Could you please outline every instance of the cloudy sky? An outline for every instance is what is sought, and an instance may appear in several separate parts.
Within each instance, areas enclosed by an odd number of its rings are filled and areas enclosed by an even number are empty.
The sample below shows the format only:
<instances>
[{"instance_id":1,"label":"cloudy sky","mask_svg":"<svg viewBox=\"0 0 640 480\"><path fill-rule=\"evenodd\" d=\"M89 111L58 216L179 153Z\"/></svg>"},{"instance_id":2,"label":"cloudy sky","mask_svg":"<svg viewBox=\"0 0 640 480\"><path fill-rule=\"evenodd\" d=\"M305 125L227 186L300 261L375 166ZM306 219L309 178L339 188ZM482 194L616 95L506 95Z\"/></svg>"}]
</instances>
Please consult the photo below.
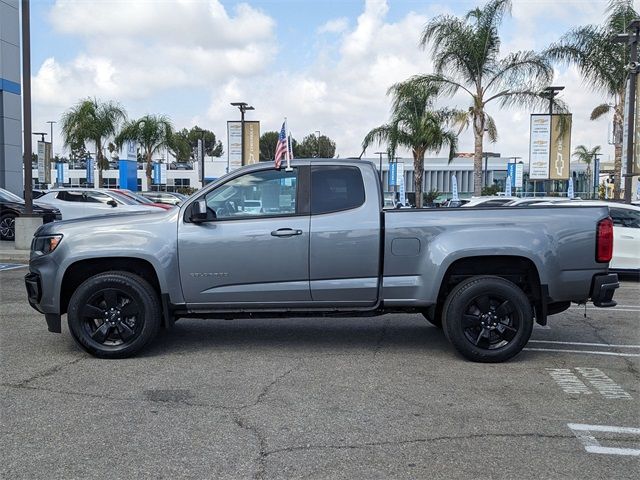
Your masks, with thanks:
<instances>
[{"instance_id":1,"label":"cloudy sky","mask_svg":"<svg viewBox=\"0 0 640 480\"><path fill-rule=\"evenodd\" d=\"M226 141L226 120L238 120L239 112L228 104L234 101L245 101L257 108L246 117L261 121L262 131L279 129L285 115L296 139L318 130L335 140L340 157L359 156L361 140L369 129L388 121L389 103L385 93L389 86L414 74L431 72L430 55L418 47L419 34L428 20L441 13L463 14L483 1L369 0L70 0L47 1L32 1L32 74L34 129L48 131L47 120L59 120L61 114L78 100L88 96L119 101L133 118L149 113L167 114L178 129L196 124L214 131L221 140ZM514 0L512 16L504 21L501 32L503 40L502 54L523 49L542 49L572 27L601 21L607 0ZM606 158L614 154L608 143L609 120L592 122L588 119L591 108L607 100L584 87L575 69L558 68L554 84L567 86L563 97L574 113L573 144L602 145ZM488 111L497 119L499 142L484 149L528 159L529 112L520 110L501 110L491 104ZM460 151L472 151L472 134L462 133ZM442 102L466 108L469 101L463 96ZM54 134L55 151L61 144L58 134Z\"/></svg>"}]
</instances>

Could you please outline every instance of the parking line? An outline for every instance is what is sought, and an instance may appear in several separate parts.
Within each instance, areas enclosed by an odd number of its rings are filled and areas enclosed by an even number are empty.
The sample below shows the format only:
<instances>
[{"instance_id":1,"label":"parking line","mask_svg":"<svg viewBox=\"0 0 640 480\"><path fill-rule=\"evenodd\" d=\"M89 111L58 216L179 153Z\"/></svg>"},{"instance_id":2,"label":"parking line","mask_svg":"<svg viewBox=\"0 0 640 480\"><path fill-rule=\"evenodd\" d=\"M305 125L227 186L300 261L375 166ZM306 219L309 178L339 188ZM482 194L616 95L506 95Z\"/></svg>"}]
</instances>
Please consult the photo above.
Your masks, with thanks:
<instances>
[{"instance_id":1,"label":"parking line","mask_svg":"<svg viewBox=\"0 0 640 480\"><path fill-rule=\"evenodd\" d=\"M28 267L28 265L24 264L4 264L0 263L0 271L4 271Z\"/></svg>"},{"instance_id":2,"label":"parking line","mask_svg":"<svg viewBox=\"0 0 640 480\"><path fill-rule=\"evenodd\" d=\"M616 348L640 348L640 345L630 345L614 344L598 343L576 342L561 341L547 340L529 340L529 343L561 344L565 345L586 346L603 347Z\"/></svg>"},{"instance_id":3,"label":"parking line","mask_svg":"<svg viewBox=\"0 0 640 480\"><path fill-rule=\"evenodd\" d=\"M600 308L596 307L587 307L587 311L596 311L604 313L611 312L640 312L640 309L634 308L623 308L625 307L619 308L615 307L607 309ZM583 312L586 309L578 307L576 308L571 308L568 310L579 311Z\"/></svg>"},{"instance_id":4,"label":"parking line","mask_svg":"<svg viewBox=\"0 0 640 480\"><path fill-rule=\"evenodd\" d=\"M586 452L590 453L615 455L636 456L640 456L640 449L609 447L603 447L591 432L614 433L632 435L640 435L640 428L595 425L577 424L569 423L568 426L583 445Z\"/></svg>"},{"instance_id":5,"label":"parking line","mask_svg":"<svg viewBox=\"0 0 640 480\"><path fill-rule=\"evenodd\" d=\"M605 352L601 351L574 350L564 349L540 348L525 348L522 350L527 351L554 352L563 353L576 353L585 354L604 355L608 356L631 357L640 357L640 354L626 353Z\"/></svg>"}]
</instances>

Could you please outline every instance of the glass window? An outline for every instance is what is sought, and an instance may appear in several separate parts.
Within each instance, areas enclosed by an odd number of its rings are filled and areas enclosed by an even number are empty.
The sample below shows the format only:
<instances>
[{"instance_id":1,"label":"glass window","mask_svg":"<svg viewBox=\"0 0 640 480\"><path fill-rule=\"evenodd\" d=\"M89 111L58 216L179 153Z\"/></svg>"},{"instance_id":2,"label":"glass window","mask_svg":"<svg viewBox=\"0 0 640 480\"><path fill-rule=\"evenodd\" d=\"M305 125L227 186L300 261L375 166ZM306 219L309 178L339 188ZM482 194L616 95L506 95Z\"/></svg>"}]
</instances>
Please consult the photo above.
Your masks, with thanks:
<instances>
[{"instance_id":1,"label":"glass window","mask_svg":"<svg viewBox=\"0 0 640 480\"><path fill-rule=\"evenodd\" d=\"M355 208L364 204L365 198L364 185L360 171L357 167L327 166L312 167L311 174L311 214L318 214L341 211Z\"/></svg>"},{"instance_id":2,"label":"glass window","mask_svg":"<svg viewBox=\"0 0 640 480\"><path fill-rule=\"evenodd\" d=\"M111 197L105 194L98 192L87 191L86 193L85 191L85 201L89 203L103 203L105 204L112 199Z\"/></svg>"},{"instance_id":3,"label":"glass window","mask_svg":"<svg viewBox=\"0 0 640 480\"><path fill-rule=\"evenodd\" d=\"M63 201L74 202L84 202L83 195L82 191L59 191L56 198Z\"/></svg>"},{"instance_id":4,"label":"glass window","mask_svg":"<svg viewBox=\"0 0 640 480\"><path fill-rule=\"evenodd\" d=\"M610 212L614 225L614 226L618 226L630 228L640 228L640 211L637 211L619 208L610 208Z\"/></svg>"},{"instance_id":5,"label":"glass window","mask_svg":"<svg viewBox=\"0 0 640 480\"><path fill-rule=\"evenodd\" d=\"M206 197L207 206L215 211L217 218L228 218L281 215L294 215L296 211L297 177L297 168L291 172L272 170L268 170L248 173L227 182L208 193Z\"/></svg>"}]
</instances>

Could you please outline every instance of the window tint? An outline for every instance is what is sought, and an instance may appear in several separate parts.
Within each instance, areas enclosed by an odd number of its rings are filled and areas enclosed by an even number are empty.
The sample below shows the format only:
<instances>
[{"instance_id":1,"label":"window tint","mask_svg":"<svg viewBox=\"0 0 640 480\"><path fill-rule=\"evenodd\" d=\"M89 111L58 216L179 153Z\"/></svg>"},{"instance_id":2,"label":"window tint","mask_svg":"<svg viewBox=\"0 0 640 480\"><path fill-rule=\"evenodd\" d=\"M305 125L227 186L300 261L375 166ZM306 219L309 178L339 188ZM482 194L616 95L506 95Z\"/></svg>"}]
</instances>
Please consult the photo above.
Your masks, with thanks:
<instances>
[{"instance_id":1,"label":"window tint","mask_svg":"<svg viewBox=\"0 0 640 480\"><path fill-rule=\"evenodd\" d=\"M311 214L319 214L351 209L361 206L365 200L365 195L364 186L360 170L356 167L344 167L338 166L334 167L323 166L319 167L312 167L311 174Z\"/></svg>"},{"instance_id":2,"label":"window tint","mask_svg":"<svg viewBox=\"0 0 640 480\"><path fill-rule=\"evenodd\" d=\"M640 211L629 210L625 209L617 208L610 208L610 212L614 225L614 226L618 226L630 228L640 228Z\"/></svg>"},{"instance_id":3,"label":"window tint","mask_svg":"<svg viewBox=\"0 0 640 480\"><path fill-rule=\"evenodd\" d=\"M63 201L74 202L84 202L83 193L76 191L61 191L57 193L56 198Z\"/></svg>"},{"instance_id":4,"label":"window tint","mask_svg":"<svg viewBox=\"0 0 640 480\"><path fill-rule=\"evenodd\" d=\"M113 199L109 196L105 194L97 192L87 191L86 193L85 191L86 202L91 203L102 203L106 204L109 200ZM121 203L123 202L118 202Z\"/></svg>"},{"instance_id":5,"label":"window tint","mask_svg":"<svg viewBox=\"0 0 640 480\"><path fill-rule=\"evenodd\" d=\"M231 218L282 215L294 215L296 211L297 179L297 169L293 169L292 173L281 170L268 170L248 173L227 182L208 193L206 197L207 207L215 210L217 218Z\"/></svg>"}]
</instances>

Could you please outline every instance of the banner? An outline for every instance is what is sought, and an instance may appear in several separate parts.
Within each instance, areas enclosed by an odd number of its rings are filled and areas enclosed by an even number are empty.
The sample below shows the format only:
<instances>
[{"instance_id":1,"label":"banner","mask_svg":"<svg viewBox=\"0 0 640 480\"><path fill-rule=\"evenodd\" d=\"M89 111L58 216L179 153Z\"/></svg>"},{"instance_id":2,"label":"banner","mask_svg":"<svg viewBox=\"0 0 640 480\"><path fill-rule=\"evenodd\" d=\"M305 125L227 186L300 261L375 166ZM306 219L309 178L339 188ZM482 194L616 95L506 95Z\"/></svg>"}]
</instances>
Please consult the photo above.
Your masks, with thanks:
<instances>
[{"instance_id":1,"label":"banner","mask_svg":"<svg viewBox=\"0 0 640 480\"><path fill-rule=\"evenodd\" d=\"M87 156L86 161L86 183L89 184L93 184L94 182L94 165L93 158Z\"/></svg>"},{"instance_id":2,"label":"banner","mask_svg":"<svg viewBox=\"0 0 640 480\"><path fill-rule=\"evenodd\" d=\"M259 142L260 136L260 121L245 121L244 144L245 142L245 157L242 162L242 165L246 165L258 163L260 154Z\"/></svg>"},{"instance_id":3,"label":"banner","mask_svg":"<svg viewBox=\"0 0 640 480\"><path fill-rule=\"evenodd\" d=\"M575 195L574 193L574 189L573 178L569 178L568 181L568 185L567 194L568 198L573 199Z\"/></svg>"},{"instance_id":4,"label":"banner","mask_svg":"<svg viewBox=\"0 0 640 480\"><path fill-rule=\"evenodd\" d=\"M532 180L544 180L549 178L550 140L551 142L551 120L550 115L540 114L532 114L530 118L530 135L529 178Z\"/></svg>"},{"instance_id":5,"label":"banner","mask_svg":"<svg viewBox=\"0 0 640 480\"><path fill-rule=\"evenodd\" d=\"M510 180L510 186L513 188L522 188L523 184L523 163L508 163L507 166L507 175Z\"/></svg>"},{"instance_id":6,"label":"banner","mask_svg":"<svg viewBox=\"0 0 640 480\"><path fill-rule=\"evenodd\" d=\"M166 185L167 181L166 179L167 175L167 164L158 162L153 164L153 176L152 183L158 185Z\"/></svg>"},{"instance_id":7,"label":"banner","mask_svg":"<svg viewBox=\"0 0 640 480\"><path fill-rule=\"evenodd\" d=\"M566 180L570 178L571 136L572 118L571 114L562 114L564 115L554 114L552 120L551 144L550 153L550 173L549 178L553 180Z\"/></svg>"},{"instance_id":8,"label":"banner","mask_svg":"<svg viewBox=\"0 0 640 480\"><path fill-rule=\"evenodd\" d=\"M506 181L505 195L509 197L513 196L512 195L512 184L513 178L509 175L508 174Z\"/></svg>"},{"instance_id":9,"label":"banner","mask_svg":"<svg viewBox=\"0 0 640 480\"><path fill-rule=\"evenodd\" d=\"M228 149L227 147L228 161L228 171L230 172L239 168L242 166L242 131L241 122L237 121L227 121L227 141Z\"/></svg>"},{"instance_id":10,"label":"banner","mask_svg":"<svg viewBox=\"0 0 640 480\"><path fill-rule=\"evenodd\" d=\"M37 141L37 155L38 177L38 183L51 183L51 168L50 159L51 151L49 142Z\"/></svg>"},{"instance_id":11,"label":"banner","mask_svg":"<svg viewBox=\"0 0 640 480\"><path fill-rule=\"evenodd\" d=\"M459 201L458 187L456 175L454 174L451 179L452 187L452 201Z\"/></svg>"},{"instance_id":12,"label":"banner","mask_svg":"<svg viewBox=\"0 0 640 480\"><path fill-rule=\"evenodd\" d=\"M392 186L397 185L396 180L397 182L397 174L396 176L397 168L397 162L390 162L389 164L388 181L388 186L390 191Z\"/></svg>"},{"instance_id":13,"label":"banner","mask_svg":"<svg viewBox=\"0 0 640 480\"><path fill-rule=\"evenodd\" d=\"M406 191L404 179L404 175L400 177L399 192L399 202L404 206L408 205L407 204L406 199Z\"/></svg>"},{"instance_id":14,"label":"banner","mask_svg":"<svg viewBox=\"0 0 640 480\"><path fill-rule=\"evenodd\" d=\"M640 81L637 81L636 97L635 100L636 101L635 108L635 131L634 152L633 175L640 175L640 106L638 101L640 100Z\"/></svg>"},{"instance_id":15,"label":"banner","mask_svg":"<svg viewBox=\"0 0 640 480\"><path fill-rule=\"evenodd\" d=\"M69 184L69 163L56 163L56 182L58 185Z\"/></svg>"}]
</instances>

